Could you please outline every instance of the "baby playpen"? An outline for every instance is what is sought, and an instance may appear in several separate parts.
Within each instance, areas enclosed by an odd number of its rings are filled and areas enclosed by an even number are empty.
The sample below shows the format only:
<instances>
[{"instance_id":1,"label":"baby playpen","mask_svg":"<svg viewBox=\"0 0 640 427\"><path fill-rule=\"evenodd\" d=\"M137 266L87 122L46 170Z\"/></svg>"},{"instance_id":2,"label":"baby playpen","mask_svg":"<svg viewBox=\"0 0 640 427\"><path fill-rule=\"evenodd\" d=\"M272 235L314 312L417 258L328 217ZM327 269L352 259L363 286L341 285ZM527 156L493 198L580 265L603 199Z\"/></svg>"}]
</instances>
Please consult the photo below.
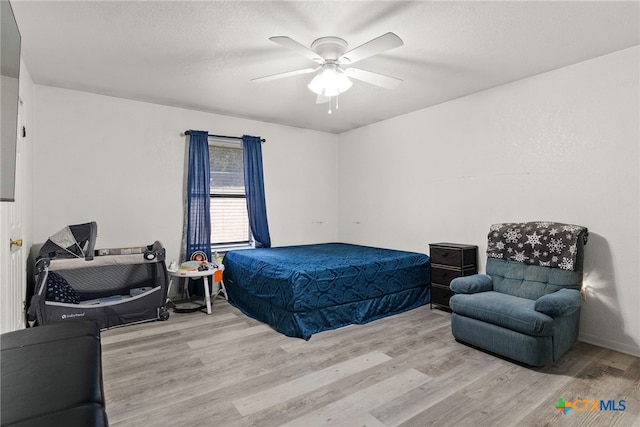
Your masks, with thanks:
<instances>
[{"instance_id":1,"label":"baby playpen","mask_svg":"<svg viewBox=\"0 0 640 427\"><path fill-rule=\"evenodd\" d=\"M144 247L94 250L98 226L94 222L66 227L48 239L41 248L37 257L35 283L28 313L30 321L36 321L40 325L86 319L95 321L101 329L139 322L168 319L169 313L166 308L168 280L165 262L165 250L159 242Z\"/></svg>"}]
</instances>

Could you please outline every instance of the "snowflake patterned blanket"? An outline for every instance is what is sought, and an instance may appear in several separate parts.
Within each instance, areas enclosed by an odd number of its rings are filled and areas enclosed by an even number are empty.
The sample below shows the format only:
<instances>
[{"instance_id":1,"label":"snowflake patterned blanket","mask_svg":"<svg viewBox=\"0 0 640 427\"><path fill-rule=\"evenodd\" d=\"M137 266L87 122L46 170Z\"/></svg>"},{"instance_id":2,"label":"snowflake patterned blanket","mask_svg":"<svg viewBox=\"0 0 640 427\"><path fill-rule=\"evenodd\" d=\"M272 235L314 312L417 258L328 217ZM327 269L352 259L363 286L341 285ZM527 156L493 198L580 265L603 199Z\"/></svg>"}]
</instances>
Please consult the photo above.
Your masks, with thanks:
<instances>
[{"instance_id":1,"label":"snowflake patterned blanket","mask_svg":"<svg viewBox=\"0 0 640 427\"><path fill-rule=\"evenodd\" d=\"M559 268L572 271L575 269L578 239L582 237L584 245L587 243L588 229L581 226L551 222L529 222L525 223L504 223L491 225L488 237L487 257L516 261L528 264Z\"/></svg>"}]
</instances>

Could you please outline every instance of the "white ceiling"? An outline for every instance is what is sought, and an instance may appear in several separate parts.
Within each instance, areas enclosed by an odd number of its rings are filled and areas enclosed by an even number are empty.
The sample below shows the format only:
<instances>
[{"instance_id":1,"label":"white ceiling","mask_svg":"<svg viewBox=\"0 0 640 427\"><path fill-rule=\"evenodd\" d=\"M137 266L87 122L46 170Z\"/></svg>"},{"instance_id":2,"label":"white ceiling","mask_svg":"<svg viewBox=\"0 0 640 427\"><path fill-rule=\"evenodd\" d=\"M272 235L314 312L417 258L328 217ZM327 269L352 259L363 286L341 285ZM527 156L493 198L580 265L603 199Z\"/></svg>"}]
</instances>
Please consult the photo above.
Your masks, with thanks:
<instances>
[{"instance_id":1,"label":"white ceiling","mask_svg":"<svg viewBox=\"0 0 640 427\"><path fill-rule=\"evenodd\" d=\"M622 49L640 44L640 2L584 1L417 1L276 1L47 1L11 0L23 41L22 56L35 83L312 129L338 133ZM307 46L320 36L343 37L352 48L389 31L403 38L404 46L358 62L358 67L404 79L399 88L390 91L358 81L340 99L340 110L328 116L326 104L315 104L316 96L306 86L313 75L302 75L261 84L251 82L251 78L313 66L309 60L268 40L272 36L286 35Z\"/></svg>"}]
</instances>

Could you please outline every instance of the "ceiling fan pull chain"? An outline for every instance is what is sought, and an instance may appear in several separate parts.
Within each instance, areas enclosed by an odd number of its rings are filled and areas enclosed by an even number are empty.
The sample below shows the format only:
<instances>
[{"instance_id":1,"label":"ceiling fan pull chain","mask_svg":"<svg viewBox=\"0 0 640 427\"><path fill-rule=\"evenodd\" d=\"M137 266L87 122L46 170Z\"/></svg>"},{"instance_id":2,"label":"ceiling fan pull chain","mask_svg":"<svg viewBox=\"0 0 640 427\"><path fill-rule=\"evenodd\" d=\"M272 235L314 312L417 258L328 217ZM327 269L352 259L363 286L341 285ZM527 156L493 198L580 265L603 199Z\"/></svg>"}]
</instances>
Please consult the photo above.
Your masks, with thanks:
<instances>
[{"instance_id":1,"label":"ceiling fan pull chain","mask_svg":"<svg viewBox=\"0 0 640 427\"><path fill-rule=\"evenodd\" d=\"M332 114L332 106L334 103L335 101L335 105L334 109L337 110L339 109L338 99L338 95L335 96L330 98L328 114Z\"/></svg>"}]
</instances>

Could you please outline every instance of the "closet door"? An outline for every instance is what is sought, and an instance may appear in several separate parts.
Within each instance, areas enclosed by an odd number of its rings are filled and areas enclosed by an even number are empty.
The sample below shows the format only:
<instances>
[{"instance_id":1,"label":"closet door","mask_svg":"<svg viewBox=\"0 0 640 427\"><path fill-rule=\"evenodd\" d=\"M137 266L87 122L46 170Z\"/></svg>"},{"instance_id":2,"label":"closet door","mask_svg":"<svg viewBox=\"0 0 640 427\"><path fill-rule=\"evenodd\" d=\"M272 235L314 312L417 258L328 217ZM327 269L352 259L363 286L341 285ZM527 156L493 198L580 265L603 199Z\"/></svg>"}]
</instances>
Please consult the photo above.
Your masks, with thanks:
<instances>
[{"instance_id":1,"label":"closet door","mask_svg":"<svg viewBox=\"0 0 640 427\"><path fill-rule=\"evenodd\" d=\"M24 184L25 178L24 138L21 131L23 127L24 107L20 100L18 114L18 141L16 151L15 202L0 202L0 332L2 333L24 328L25 324L26 272L26 250L23 244L23 226L25 191Z\"/></svg>"}]
</instances>

